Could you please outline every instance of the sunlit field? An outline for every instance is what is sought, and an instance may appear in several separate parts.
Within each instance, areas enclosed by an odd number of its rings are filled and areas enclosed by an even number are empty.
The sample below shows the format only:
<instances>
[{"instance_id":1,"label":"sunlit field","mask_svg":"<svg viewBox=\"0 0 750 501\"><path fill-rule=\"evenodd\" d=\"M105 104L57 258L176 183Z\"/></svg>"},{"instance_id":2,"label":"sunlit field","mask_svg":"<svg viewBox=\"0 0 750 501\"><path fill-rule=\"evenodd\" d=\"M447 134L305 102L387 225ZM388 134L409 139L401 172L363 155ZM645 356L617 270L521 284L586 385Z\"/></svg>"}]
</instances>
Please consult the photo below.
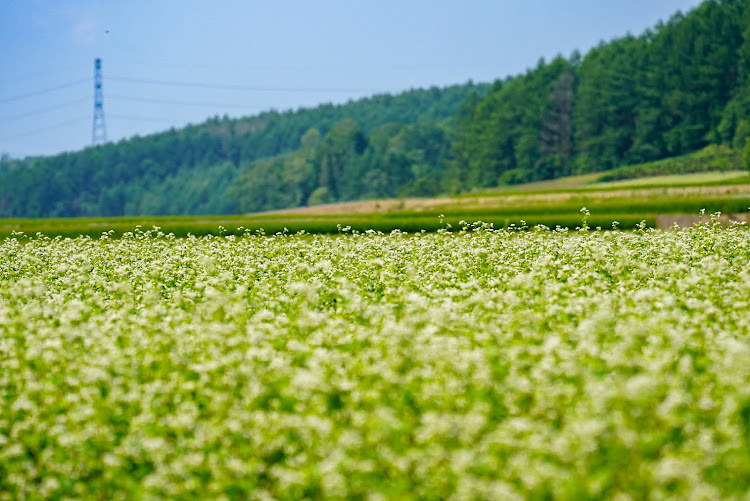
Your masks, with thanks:
<instances>
[{"instance_id":1,"label":"sunlit field","mask_svg":"<svg viewBox=\"0 0 750 501\"><path fill-rule=\"evenodd\" d=\"M155 226L178 237L214 235L223 236L262 232L268 234L305 232L319 234L338 234L344 226L362 232L372 229L385 233L397 229L408 232L435 231L451 226L451 231L458 229L462 220L487 222L498 228L541 225L574 229L581 224L581 206L590 208L589 226L609 229L616 220L620 229L632 230L644 221L647 227L669 228L674 220L682 220L682 216L696 217L702 209L709 213L720 212L735 219L747 221L750 202L750 183L746 177L724 179L725 172L659 177L639 186L640 179L599 184L599 188L558 186L554 190L550 184L579 177L532 184L540 189L525 189L471 193L450 197L372 200L329 204L242 215L186 216L151 216L37 219L0 219L0 239L10 237L17 231L30 235L40 233L51 238L88 236L98 239L104 231L116 239L137 227L148 228ZM689 181L697 175L705 184L692 186ZM718 181L715 185L708 182L712 178ZM670 180L680 181L672 187Z\"/></svg>"},{"instance_id":2,"label":"sunlit field","mask_svg":"<svg viewBox=\"0 0 750 501\"><path fill-rule=\"evenodd\" d=\"M726 227L710 221L680 230L596 231L585 218L578 229L495 230L479 223L431 233L341 231L339 235L246 234L181 238L155 230L127 232L122 238L54 238L17 234L0 241L0 499L289 499L316 498L391 499L719 499L745 496L750 485L750 232L743 223Z\"/></svg>"}]
</instances>

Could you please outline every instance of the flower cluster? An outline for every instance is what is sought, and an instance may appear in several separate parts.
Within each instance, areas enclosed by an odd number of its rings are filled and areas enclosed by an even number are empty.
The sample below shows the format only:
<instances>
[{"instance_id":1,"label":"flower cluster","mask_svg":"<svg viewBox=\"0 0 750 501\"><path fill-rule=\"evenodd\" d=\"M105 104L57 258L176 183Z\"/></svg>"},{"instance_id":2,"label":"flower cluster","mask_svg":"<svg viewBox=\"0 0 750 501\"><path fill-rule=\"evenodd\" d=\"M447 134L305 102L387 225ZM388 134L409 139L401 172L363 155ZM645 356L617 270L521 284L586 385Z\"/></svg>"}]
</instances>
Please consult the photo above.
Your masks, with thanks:
<instances>
[{"instance_id":1,"label":"flower cluster","mask_svg":"<svg viewBox=\"0 0 750 501\"><path fill-rule=\"evenodd\" d=\"M16 235L0 243L0 499L190 499L299 499L303 498L434 499L726 498L742 496L750 486L750 232L743 226L699 225L689 229L620 231L496 230L484 224L466 225L459 232L319 235L250 235L177 239L156 229L126 234L122 239L54 239Z\"/></svg>"}]
</instances>

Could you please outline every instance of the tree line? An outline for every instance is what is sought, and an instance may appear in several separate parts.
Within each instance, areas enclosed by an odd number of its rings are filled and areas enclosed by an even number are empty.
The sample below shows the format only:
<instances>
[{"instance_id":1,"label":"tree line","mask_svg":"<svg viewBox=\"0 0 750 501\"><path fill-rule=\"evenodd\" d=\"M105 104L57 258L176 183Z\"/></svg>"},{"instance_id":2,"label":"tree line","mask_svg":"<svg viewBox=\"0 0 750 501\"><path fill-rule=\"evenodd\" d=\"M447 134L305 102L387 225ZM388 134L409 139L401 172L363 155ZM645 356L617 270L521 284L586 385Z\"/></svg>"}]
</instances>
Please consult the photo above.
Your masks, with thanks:
<instances>
[{"instance_id":1,"label":"tree line","mask_svg":"<svg viewBox=\"0 0 750 501\"><path fill-rule=\"evenodd\" d=\"M269 112L242 119L214 118L201 124L49 157L0 160L0 217L113 216L147 214L214 214L258 211L355 199L435 195L598 171L685 154L715 143L743 149L750 138L750 3L746 0L707 0L686 14L679 12L638 36L628 35L599 45L583 55L577 52L538 63L523 74L496 81L491 85L470 83L443 88L419 89L396 95L385 94L343 104L281 112Z\"/></svg>"},{"instance_id":2,"label":"tree line","mask_svg":"<svg viewBox=\"0 0 750 501\"><path fill-rule=\"evenodd\" d=\"M259 210L278 207L276 200L287 200L286 188L300 173L293 170L272 174L282 180L274 186L266 172L269 168L286 167L290 156L305 156L309 151L311 138L317 133L321 136L320 149L328 154L321 179L327 179L330 192L327 196L319 190L317 199L360 196L357 192L338 186L344 182L324 177L340 175L342 168L331 163L347 158L335 150L343 147L351 123L357 123L357 138L383 135L379 130L388 123L403 127L426 121L432 123L450 121L470 93L484 93L489 85L470 83L442 88L416 89L396 95L384 94L339 105L326 104L313 108L280 112L274 111L240 119L214 117L201 124L88 148L78 152L16 160L3 156L0 162L0 217L48 217L182 214L217 214L238 212L247 207ZM251 172L265 175L258 182L263 184L269 202L247 204L248 195L238 192L237 183L246 181ZM312 191L306 190L303 195L291 198L305 204ZM443 148L449 148L450 141L444 137ZM383 196L392 191L382 191L377 194Z\"/></svg>"},{"instance_id":3,"label":"tree line","mask_svg":"<svg viewBox=\"0 0 750 501\"><path fill-rule=\"evenodd\" d=\"M711 144L728 144L742 149L750 133L750 10L746 0L708 0L687 14L678 13L639 36L630 35L596 46L583 57L578 53L547 62L543 60L523 75L495 83L485 98L467 101L457 119L457 138L454 145L455 163L464 186L474 188L608 170L618 166L645 162L692 152Z\"/></svg>"}]
</instances>

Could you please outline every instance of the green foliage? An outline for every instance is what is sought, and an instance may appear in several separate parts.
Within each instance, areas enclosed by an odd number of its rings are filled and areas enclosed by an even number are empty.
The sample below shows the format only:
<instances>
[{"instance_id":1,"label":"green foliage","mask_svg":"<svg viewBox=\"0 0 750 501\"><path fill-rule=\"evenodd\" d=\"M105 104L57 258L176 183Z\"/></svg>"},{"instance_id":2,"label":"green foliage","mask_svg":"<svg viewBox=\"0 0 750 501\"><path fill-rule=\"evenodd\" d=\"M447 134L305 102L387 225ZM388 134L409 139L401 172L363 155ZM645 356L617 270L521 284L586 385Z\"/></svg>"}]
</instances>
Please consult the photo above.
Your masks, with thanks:
<instances>
[{"instance_id":1,"label":"green foliage","mask_svg":"<svg viewBox=\"0 0 750 501\"><path fill-rule=\"evenodd\" d=\"M576 53L568 60L559 58L548 65L541 63L525 74L495 85L485 97L468 102L457 122L456 168L466 189L610 170L619 166L642 163L685 154L713 144L723 143L741 150L750 131L748 124L750 119L750 30L746 21L750 16L749 3L737 0L706 1L687 14L680 13L639 36L629 35L595 47L582 58Z\"/></svg>"},{"instance_id":2,"label":"green foliage","mask_svg":"<svg viewBox=\"0 0 750 501\"><path fill-rule=\"evenodd\" d=\"M0 156L0 176L9 171L14 165L14 163L11 158L7 153L2 153Z\"/></svg>"},{"instance_id":3,"label":"green foliage","mask_svg":"<svg viewBox=\"0 0 750 501\"><path fill-rule=\"evenodd\" d=\"M565 213L553 213L544 210L516 211L494 211L490 210L456 211L448 217L439 218L436 214L405 213L385 215L340 214L334 217L315 216L297 217L257 217L223 220L212 217L204 219L188 218L172 219L162 217L158 218L92 219L80 218L62 223L58 220L35 219L31 220L0 220L0 238L7 238L22 233L26 235L42 235L52 238L76 238L84 236L98 238L105 234L110 238L120 238L138 228L150 228L151 233L160 232L182 238L191 236L222 235L240 236L248 232L272 235L277 233L294 234L301 232L308 234L339 234L344 227L359 232L376 231L386 233L397 231L412 233L446 231L460 231L462 221L481 221L496 228L521 227L525 224L530 227L541 225L551 228L557 227L574 229L582 223L578 208L570 206ZM589 225L610 228L615 221L619 229L633 229L645 221L646 227L656 227L656 218L654 214L618 212L606 212L589 217ZM632 207L620 206L621 210L632 210Z\"/></svg>"},{"instance_id":4,"label":"green foliage","mask_svg":"<svg viewBox=\"0 0 750 501\"><path fill-rule=\"evenodd\" d=\"M450 178L440 176L449 170L450 154L449 138L450 130L447 123L424 119L410 125L394 122L377 127L368 134L353 120L347 119L333 125L329 132L321 138L316 128L304 135L306 146L295 152L250 163L236 179L234 186L226 193L242 213L341 201L408 196L433 196L448 190Z\"/></svg>"},{"instance_id":5,"label":"green foliage","mask_svg":"<svg viewBox=\"0 0 750 501\"><path fill-rule=\"evenodd\" d=\"M360 156L370 133L388 123L411 125L423 120L433 123L450 120L470 93L483 93L487 86L469 83L440 89L413 90L397 95L384 94L340 105L325 104L315 108L281 112L269 112L243 119L213 118L202 124L86 149L80 152L13 161L4 157L0 163L0 217L76 217L102 215L233 213L242 210L258 210L304 204L313 190L319 186L317 176L310 177L308 169L318 167L303 152L314 150L322 154L318 159L335 176L346 170L352 178L364 178L363 172L349 172L355 165L332 149L343 147L348 138L333 139L340 124L347 120L355 122L360 135L353 154ZM338 186L338 179L325 180L334 199L350 199L362 196L382 196L382 191L397 191L390 178L385 179L386 186L367 194L360 185ZM254 188L254 192L243 194L236 190L238 185ZM248 172L254 169L258 179ZM329 156L322 155L327 147Z\"/></svg>"},{"instance_id":6,"label":"green foliage","mask_svg":"<svg viewBox=\"0 0 750 501\"><path fill-rule=\"evenodd\" d=\"M328 187L320 186L313 191L308 199L307 203L310 205L315 205L326 204L331 203L335 201L330 193Z\"/></svg>"},{"instance_id":7,"label":"green foliage","mask_svg":"<svg viewBox=\"0 0 750 501\"><path fill-rule=\"evenodd\" d=\"M457 118L458 135L454 145L457 174L464 187L479 188L496 186L502 182L528 181L568 174L572 151L571 112L574 79L572 64L560 57L548 64L541 60L536 68L519 77L495 84L486 97L469 101Z\"/></svg>"},{"instance_id":8,"label":"green foliage","mask_svg":"<svg viewBox=\"0 0 750 501\"><path fill-rule=\"evenodd\" d=\"M239 212L254 212L303 205L311 192L312 178L314 174L313 167L307 155L288 154L254 162L251 167L238 176L231 187L227 192L228 199L233 201Z\"/></svg>"},{"instance_id":9,"label":"green foliage","mask_svg":"<svg viewBox=\"0 0 750 501\"><path fill-rule=\"evenodd\" d=\"M677 157L641 164L620 167L612 170L600 176L596 182L605 182L656 176L704 172L727 171L738 170L742 168L739 151L721 146L709 146L697 152Z\"/></svg>"}]
</instances>

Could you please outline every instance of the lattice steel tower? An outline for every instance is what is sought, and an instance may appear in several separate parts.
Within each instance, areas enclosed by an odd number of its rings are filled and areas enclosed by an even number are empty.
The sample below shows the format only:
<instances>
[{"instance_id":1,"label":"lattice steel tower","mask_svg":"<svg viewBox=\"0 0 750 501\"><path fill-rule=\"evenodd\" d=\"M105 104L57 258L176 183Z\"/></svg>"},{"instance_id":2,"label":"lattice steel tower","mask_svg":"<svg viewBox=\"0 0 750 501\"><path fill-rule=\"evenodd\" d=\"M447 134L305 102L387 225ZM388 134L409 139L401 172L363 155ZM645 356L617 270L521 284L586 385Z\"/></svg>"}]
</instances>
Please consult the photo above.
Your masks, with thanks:
<instances>
[{"instance_id":1,"label":"lattice steel tower","mask_svg":"<svg viewBox=\"0 0 750 501\"><path fill-rule=\"evenodd\" d=\"M94 110L92 130L92 144L94 145L104 143L106 142L106 130L103 106L102 81L101 66L101 58L96 58L95 63L94 94Z\"/></svg>"}]
</instances>

